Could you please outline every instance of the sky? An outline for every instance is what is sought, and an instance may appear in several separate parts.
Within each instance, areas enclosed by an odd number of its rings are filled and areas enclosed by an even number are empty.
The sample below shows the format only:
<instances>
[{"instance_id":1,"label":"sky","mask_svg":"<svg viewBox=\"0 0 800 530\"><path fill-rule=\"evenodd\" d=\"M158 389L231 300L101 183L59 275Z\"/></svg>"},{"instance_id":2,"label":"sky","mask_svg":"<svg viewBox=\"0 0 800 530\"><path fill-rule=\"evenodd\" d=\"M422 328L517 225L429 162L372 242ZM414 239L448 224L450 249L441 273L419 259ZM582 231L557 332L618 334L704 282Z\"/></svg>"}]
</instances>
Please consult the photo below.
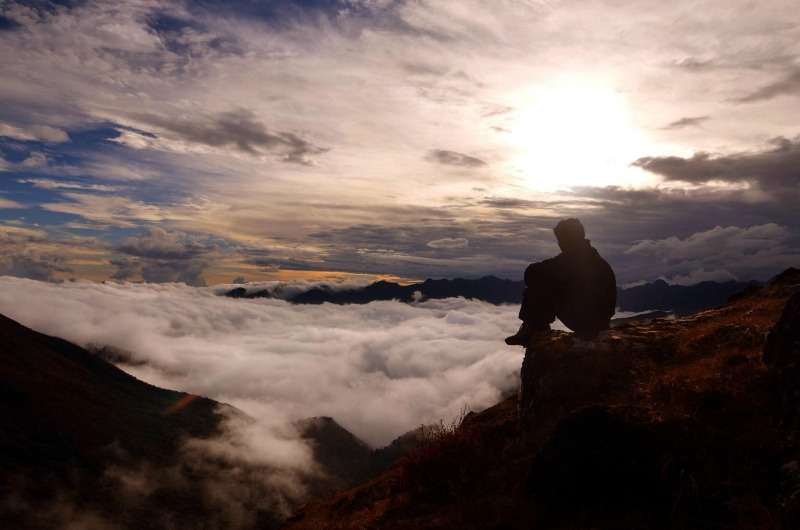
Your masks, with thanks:
<instances>
[{"instance_id":1,"label":"sky","mask_svg":"<svg viewBox=\"0 0 800 530\"><path fill-rule=\"evenodd\" d=\"M0 0L0 274L43 280L82 279L210 284L237 281L457 277L497 276L520 279L526 264L557 253L551 229L560 218L580 217L594 246L609 260L623 284L663 277L675 283L732 279L764 279L800 261L800 127L800 13L794 0L746 1L369 0L199 1L136 0L117 2Z\"/></svg>"}]
</instances>

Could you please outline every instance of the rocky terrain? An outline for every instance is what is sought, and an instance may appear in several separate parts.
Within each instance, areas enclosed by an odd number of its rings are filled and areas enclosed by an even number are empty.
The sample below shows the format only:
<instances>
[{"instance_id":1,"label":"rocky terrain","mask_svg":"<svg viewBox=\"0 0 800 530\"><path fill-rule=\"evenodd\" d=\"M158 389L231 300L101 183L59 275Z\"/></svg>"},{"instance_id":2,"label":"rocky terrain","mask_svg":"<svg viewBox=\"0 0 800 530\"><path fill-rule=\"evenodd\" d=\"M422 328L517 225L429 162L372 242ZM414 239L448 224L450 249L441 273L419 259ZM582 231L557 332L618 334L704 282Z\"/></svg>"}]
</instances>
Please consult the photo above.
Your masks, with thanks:
<instances>
[{"instance_id":1,"label":"rocky terrain","mask_svg":"<svg viewBox=\"0 0 800 530\"><path fill-rule=\"evenodd\" d=\"M305 507L287 524L286 529L354 529L479 528L485 529L576 528L800 529L800 445L797 422L800 396L800 270L790 268L763 287L737 296L726 306L681 318L626 322L589 344L558 332L529 344L521 372L521 392L487 410L467 415L460 424L438 430L417 449L377 479Z\"/></svg>"}]
</instances>

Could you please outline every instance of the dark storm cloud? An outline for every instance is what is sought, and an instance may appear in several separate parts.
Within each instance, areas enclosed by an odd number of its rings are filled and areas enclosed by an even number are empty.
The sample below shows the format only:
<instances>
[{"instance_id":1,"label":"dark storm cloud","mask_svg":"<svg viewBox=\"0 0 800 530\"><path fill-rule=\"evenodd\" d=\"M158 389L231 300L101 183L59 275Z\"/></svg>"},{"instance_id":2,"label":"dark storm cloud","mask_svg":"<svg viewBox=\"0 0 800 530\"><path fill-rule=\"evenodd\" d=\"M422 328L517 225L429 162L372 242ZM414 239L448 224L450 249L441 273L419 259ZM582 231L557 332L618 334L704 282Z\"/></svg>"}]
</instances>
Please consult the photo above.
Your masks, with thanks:
<instances>
[{"instance_id":1,"label":"dark storm cloud","mask_svg":"<svg viewBox=\"0 0 800 530\"><path fill-rule=\"evenodd\" d=\"M800 68L796 68L779 80L766 85L751 93L737 99L735 101L741 103L749 103L767 100L786 95L792 95L797 96L800 92Z\"/></svg>"},{"instance_id":2,"label":"dark storm cloud","mask_svg":"<svg viewBox=\"0 0 800 530\"><path fill-rule=\"evenodd\" d=\"M454 151L446 150L432 150L425 156L426 160L445 165L473 168L482 167L486 165L486 162L478 158Z\"/></svg>"},{"instance_id":3,"label":"dark storm cloud","mask_svg":"<svg viewBox=\"0 0 800 530\"><path fill-rule=\"evenodd\" d=\"M688 158L674 156L660 157L644 157L634 161L634 165L661 176L669 180L701 183L717 180L733 182L756 182L765 188L779 188L795 186L800 180L800 136L793 139L778 137L770 141L770 148L760 151L737 153L726 155L715 155L705 152L699 152Z\"/></svg>"},{"instance_id":4,"label":"dark storm cloud","mask_svg":"<svg viewBox=\"0 0 800 530\"><path fill-rule=\"evenodd\" d=\"M692 127L700 126L704 122L711 118L708 116L697 116L693 117L687 117L681 118L668 124L661 128L663 130L671 130Z\"/></svg>"},{"instance_id":5,"label":"dark storm cloud","mask_svg":"<svg viewBox=\"0 0 800 530\"><path fill-rule=\"evenodd\" d=\"M324 153L327 149L319 147L291 132L271 131L248 110L238 110L218 114L208 119L185 119L173 120L150 114L134 116L139 120L175 134L183 140L215 147L231 147L247 154L261 154L265 152L276 152L281 154L285 162L309 164L309 156Z\"/></svg>"}]
</instances>

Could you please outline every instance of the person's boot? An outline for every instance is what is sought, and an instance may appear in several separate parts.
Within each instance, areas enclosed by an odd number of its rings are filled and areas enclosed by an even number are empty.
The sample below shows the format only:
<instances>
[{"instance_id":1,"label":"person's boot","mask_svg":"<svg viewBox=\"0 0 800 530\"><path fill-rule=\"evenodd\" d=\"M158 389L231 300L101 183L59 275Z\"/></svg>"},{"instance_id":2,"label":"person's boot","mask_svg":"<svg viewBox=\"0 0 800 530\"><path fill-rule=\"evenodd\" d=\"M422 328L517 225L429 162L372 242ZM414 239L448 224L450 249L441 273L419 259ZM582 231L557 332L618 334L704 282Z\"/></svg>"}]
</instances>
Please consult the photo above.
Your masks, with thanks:
<instances>
[{"instance_id":1,"label":"person's boot","mask_svg":"<svg viewBox=\"0 0 800 530\"><path fill-rule=\"evenodd\" d=\"M505 339L505 343L508 345L514 345L527 346L529 340L531 335L531 327L527 323L523 321L516 334L510 336Z\"/></svg>"}]
</instances>

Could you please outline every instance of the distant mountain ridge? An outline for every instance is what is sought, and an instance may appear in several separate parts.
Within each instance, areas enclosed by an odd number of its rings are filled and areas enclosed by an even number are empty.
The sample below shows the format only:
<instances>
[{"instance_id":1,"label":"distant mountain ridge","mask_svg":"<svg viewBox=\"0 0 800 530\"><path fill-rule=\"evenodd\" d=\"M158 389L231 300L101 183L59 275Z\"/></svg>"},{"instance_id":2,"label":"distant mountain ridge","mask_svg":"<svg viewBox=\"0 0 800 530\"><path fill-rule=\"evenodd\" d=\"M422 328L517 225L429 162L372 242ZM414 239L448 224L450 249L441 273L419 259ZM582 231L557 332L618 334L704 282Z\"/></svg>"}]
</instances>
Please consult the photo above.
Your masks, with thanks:
<instances>
[{"instance_id":1,"label":"distant mountain ridge","mask_svg":"<svg viewBox=\"0 0 800 530\"><path fill-rule=\"evenodd\" d=\"M731 297L748 289L759 286L761 282L751 281L742 282L733 280L724 282L705 281L692 285L672 285L660 279L655 281L636 286L625 288L618 288L618 307L623 311L638 312L652 310L672 311L677 314L683 315L725 304Z\"/></svg>"},{"instance_id":2,"label":"distant mountain ridge","mask_svg":"<svg viewBox=\"0 0 800 530\"><path fill-rule=\"evenodd\" d=\"M479 300L495 304L520 304L524 282L486 276L478 279L429 279L422 282L405 285L393 282L379 281L363 287L348 289L336 289L326 286L316 287L286 298L290 302L297 304L362 304L383 300L398 300L402 302L411 302L419 300L458 297ZM660 279L655 281L636 286L617 289L617 306L622 311L638 312L654 310L669 311L682 315L724 304L731 296L760 283L752 281L703 282L693 285L672 285ZM273 298L273 294L267 289L251 291L244 287L238 287L227 291L223 295L234 298Z\"/></svg>"}]
</instances>

